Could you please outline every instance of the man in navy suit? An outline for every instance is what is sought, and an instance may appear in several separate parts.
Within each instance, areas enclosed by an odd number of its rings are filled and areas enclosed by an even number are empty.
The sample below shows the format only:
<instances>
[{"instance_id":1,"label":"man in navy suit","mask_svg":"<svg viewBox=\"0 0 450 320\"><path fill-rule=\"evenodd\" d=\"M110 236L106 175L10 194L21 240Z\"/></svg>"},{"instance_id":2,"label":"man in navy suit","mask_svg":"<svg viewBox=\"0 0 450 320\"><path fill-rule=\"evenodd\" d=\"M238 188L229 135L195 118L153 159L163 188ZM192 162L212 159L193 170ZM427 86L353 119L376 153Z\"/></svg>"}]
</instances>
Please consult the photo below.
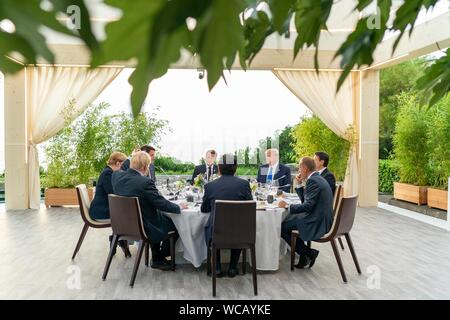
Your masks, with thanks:
<instances>
[{"instance_id":1,"label":"man in navy suit","mask_svg":"<svg viewBox=\"0 0 450 320\"><path fill-rule=\"evenodd\" d=\"M151 159L151 162L149 166L149 171L147 176L148 176L156 183L155 167L154 163L155 155L156 151L154 147L147 145L145 145L140 148L141 151L144 151L148 153ZM127 171L130 167L130 159L126 159L121 168L122 171Z\"/></svg>"},{"instance_id":2,"label":"man in navy suit","mask_svg":"<svg viewBox=\"0 0 450 320\"><path fill-rule=\"evenodd\" d=\"M218 165L220 177L210 182L205 185L205 191L201 208L201 212L211 212L209 219L205 228L205 235L207 246L209 246L212 237L214 222L214 206L215 200L253 200L249 182L243 179L234 176L237 169L237 156L230 154L226 154L221 157ZM228 273L228 277L234 277L237 273L237 266L241 251L240 249L231 249L230 263ZM221 271L220 263L220 254L218 254L216 266L217 266L216 274L220 277L224 275Z\"/></svg>"},{"instance_id":3,"label":"man in navy suit","mask_svg":"<svg viewBox=\"0 0 450 320\"><path fill-rule=\"evenodd\" d=\"M291 178L291 173L289 167L279 163L279 153L277 149L269 149L265 152L267 164L260 166L257 177L257 182L262 183L273 183L278 186L282 186L281 190L285 192L290 192Z\"/></svg>"},{"instance_id":4,"label":"man in navy suit","mask_svg":"<svg viewBox=\"0 0 450 320\"><path fill-rule=\"evenodd\" d=\"M167 200L159 193L153 180L148 177L150 158L147 152L141 151L134 154L130 162L130 168L126 171L117 171L112 174L112 182L114 194L122 196L133 197L138 197L143 219L144 229L151 242L152 258L151 267L163 270L171 270L170 262L165 259L170 255L170 246L168 238L168 233L176 230L172 220L160 211L175 213L180 213L182 209L188 208L185 204L178 205Z\"/></svg>"},{"instance_id":5,"label":"man in navy suit","mask_svg":"<svg viewBox=\"0 0 450 320\"><path fill-rule=\"evenodd\" d=\"M191 183L192 184L194 183L194 179L200 174L204 174L206 181L210 181L213 175L218 173L218 167L215 163L217 156L217 154L215 150L208 150L206 153L205 159L205 164L199 165L194 168L194 171L192 176Z\"/></svg>"},{"instance_id":6,"label":"man in navy suit","mask_svg":"<svg viewBox=\"0 0 450 320\"><path fill-rule=\"evenodd\" d=\"M336 186L336 179L333 173L327 168L329 161L329 156L326 152L316 151L314 156L314 160L317 172L327 181L332 191L333 197L335 192ZM296 191L299 197L302 202L304 201L304 186L296 187ZM296 176L296 180L299 182L301 177Z\"/></svg>"},{"instance_id":7,"label":"man in navy suit","mask_svg":"<svg viewBox=\"0 0 450 320\"><path fill-rule=\"evenodd\" d=\"M313 158L309 157L305 157L301 159L299 166L299 171L302 180L306 181L304 200L302 204L288 206L285 201L279 201L279 207L289 208L289 214L283 222L281 234L283 239L290 245L292 230L298 230L299 234L296 245L296 252L300 255L300 259L297 265L298 268L303 268L309 264L310 269L313 265L320 251L306 247L304 242L316 240L320 238L329 231L332 225L333 196L328 183L315 169L315 164Z\"/></svg>"}]
</instances>

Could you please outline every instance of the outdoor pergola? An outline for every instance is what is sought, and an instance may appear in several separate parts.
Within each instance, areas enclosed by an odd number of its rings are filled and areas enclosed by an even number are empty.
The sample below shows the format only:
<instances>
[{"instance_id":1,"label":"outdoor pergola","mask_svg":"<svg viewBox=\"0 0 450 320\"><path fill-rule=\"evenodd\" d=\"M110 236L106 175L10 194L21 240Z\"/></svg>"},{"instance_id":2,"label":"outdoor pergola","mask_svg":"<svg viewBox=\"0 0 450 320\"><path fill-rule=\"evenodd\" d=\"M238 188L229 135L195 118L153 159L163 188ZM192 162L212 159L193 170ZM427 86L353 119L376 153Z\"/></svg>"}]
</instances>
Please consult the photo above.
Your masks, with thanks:
<instances>
[{"instance_id":1,"label":"outdoor pergola","mask_svg":"<svg viewBox=\"0 0 450 320\"><path fill-rule=\"evenodd\" d=\"M450 12L445 13L415 27L412 37L405 36L392 56L392 48L395 38L388 38L376 49L373 66L352 71L347 81L336 96L336 82L341 72L338 59L333 59L336 51L355 25L358 15L352 11L355 6L355 0L339 1L334 7L328 24L329 30L323 32L319 46L320 73L314 72L314 49L307 49L301 52L296 59L292 60L296 31L291 31L291 37L273 36L267 40L263 48L253 61L250 70L270 70L309 108L334 132L351 141L352 146L344 189L347 194L359 194L359 206L376 206L378 202L379 76L380 69L442 49L450 46ZM44 121L63 109L51 109L59 103L66 104L72 99L78 99L80 114L85 106L96 98L107 85L120 73L121 69L134 67L133 61L111 63L89 71L90 56L86 48L74 40L49 33L48 40L55 55L55 64L50 65L44 61L35 66L26 66L20 73L5 76L5 190L6 206L7 210L35 208L39 193L39 169L35 145L46 140L56 133L61 125ZM92 1L91 5L93 27L101 34L102 27L106 22L117 19L118 13ZM201 67L196 58L184 52L182 58L171 68L196 69ZM19 57L11 57L17 64L22 64ZM232 69L241 69L237 61Z\"/></svg>"}]
</instances>

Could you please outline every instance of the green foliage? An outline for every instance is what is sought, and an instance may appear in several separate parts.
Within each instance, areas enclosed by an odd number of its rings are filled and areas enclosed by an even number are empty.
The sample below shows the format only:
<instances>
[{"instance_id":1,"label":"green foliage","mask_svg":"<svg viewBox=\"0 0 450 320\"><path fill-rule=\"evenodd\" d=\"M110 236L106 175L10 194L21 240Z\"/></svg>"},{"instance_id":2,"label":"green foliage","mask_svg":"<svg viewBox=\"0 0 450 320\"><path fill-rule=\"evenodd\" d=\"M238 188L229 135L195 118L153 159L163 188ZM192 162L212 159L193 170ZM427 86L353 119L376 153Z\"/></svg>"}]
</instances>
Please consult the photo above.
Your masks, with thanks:
<instances>
[{"instance_id":1,"label":"green foliage","mask_svg":"<svg viewBox=\"0 0 450 320\"><path fill-rule=\"evenodd\" d=\"M149 115L144 113L135 118L125 112L115 116L108 116L103 112L110 106L104 102L97 105L92 105L75 121L50 139L45 149L48 166L46 174L42 179L42 185L46 187L73 187L78 184L83 183L89 185L96 179L105 165L110 154L114 151L120 151L129 155L136 146L157 142L167 123L161 120L156 119L154 114Z\"/></svg>"},{"instance_id":2,"label":"green foliage","mask_svg":"<svg viewBox=\"0 0 450 320\"><path fill-rule=\"evenodd\" d=\"M441 99L448 95L450 91L450 48L448 48L445 55L435 61L434 63L429 65L425 71L424 75L417 81L417 85L418 89L422 91L422 101L429 101L429 105L434 105Z\"/></svg>"},{"instance_id":3,"label":"green foliage","mask_svg":"<svg viewBox=\"0 0 450 320\"><path fill-rule=\"evenodd\" d=\"M256 178L259 166L260 165L238 165L236 173L237 176L253 176Z\"/></svg>"},{"instance_id":4,"label":"green foliage","mask_svg":"<svg viewBox=\"0 0 450 320\"><path fill-rule=\"evenodd\" d=\"M207 71L208 86L211 90L226 69L230 70L237 56L244 71L263 46L266 39L274 33L290 37L289 25L292 18L297 32L293 52L294 59L300 50L315 46L315 67L319 68L317 57L321 30L325 30L333 5L340 1L326 0L136 0L131 1L115 0L104 0L105 4L122 10L121 18L106 25L106 38L98 49L98 44L91 30L89 13L84 0L29 0L25 1L3 0L0 4L0 21L8 19L14 24L15 30L10 33L0 29L0 70L6 73L13 73L24 67L5 57L16 51L22 56L25 65L36 63L38 57L54 63L54 55L47 46L43 33L44 27L57 32L78 37L86 43L92 54L91 66L96 66L113 61L137 60L137 67L128 80L133 87L131 98L133 114L138 115L146 97L150 82L164 75L172 63L179 60L182 51L187 51L196 56ZM353 68L372 64L375 50L387 32L398 32L393 48L393 52L407 29L412 34L420 9L432 9L439 0L405 0L396 12L395 20L389 24L389 17L393 4L393 0L376 0L379 15L361 16L354 30L339 48L336 55L341 57L340 65L344 70L338 82L338 89ZM432 105L447 94L450 88L450 54L448 49L446 55L427 70L418 85ZM68 10L72 4L80 9L80 27L77 32L60 23L56 18L59 13L71 18L72 12ZM369 0L358 0L355 9L360 13L375 1Z\"/></svg>"},{"instance_id":5,"label":"green foliage","mask_svg":"<svg viewBox=\"0 0 450 320\"><path fill-rule=\"evenodd\" d=\"M345 176L350 145L350 143L344 139L338 136L323 124L321 120L315 116L303 116L300 121L293 129L293 133L295 141L295 145L294 149L298 158L305 156L313 156L316 151L324 151L328 153L330 157L329 169L334 173L337 179L342 181Z\"/></svg>"},{"instance_id":6,"label":"green foliage","mask_svg":"<svg viewBox=\"0 0 450 320\"><path fill-rule=\"evenodd\" d=\"M379 155L380 159L387 159L393 151L393 136L399 107L399 101L396 97L400 94L406 92L415 93L414 87L416 81L423 73L425 60L419 59L414 59L416 60L409 61L387 68L381 70L380 75L380 109L379 132L379 138L380 142L379 147Z\"/></svg>"},{"instance_id":7,"label":"green foliage","mask_svg":"<svg viewBox=\"0 0 450 320\"><path fill-rule=\"evenodd\" d=\"M155 166L156 172L164 174L164 173L169 174L192 174L195 166L193 163L184 163L173 157L167 156L159 156L155 158ZM164 171L160 170L161 167Z\"/></svg>"},{"instance_id":8,"label":"green foliage","mask_svg":"<svg viewBox=\"0 0 450 320\"><path fill-rule=\"evenodd\" d=\"M291 126L286 126L280 133L275 135L278 136L279 146L280 157L280 161L285 164L289 163L293 163L297 162L297 156L294 150L295 143L293 129Z\"/></svg>"},{"instance_id":9,"label":"green foliage","mask_svg":"<svg viewBox=\"0 0 450 320\"><path fill-rule=\"evenodd\" d=\"M427 139L429 164L430 168L430 177L429 181L432 186L443 189L448 189L448 179L450 176L450 95L447 95L447 97L438 102L433 110L432 110L428 125Z\"/></svg>"},{"instance_id":10,"label":"green foliage","mask_svg":"<svg viewBox=\"0 0 450 320\"><path fill-rule=\"evenodd\" d=\"M394 160L386 159L379 159L379 192L393 193L393 183L399 181L399 175L398 173L399 169Z\"/></svg>"},{"instance_id":11,"label":"green foliage","mask_svg":"<svg viewBox=\"0 0 450 320\"><path fill-rule=\"evenodd\" d=\"M89 13L83 0L49 0L50 6L43 6L44 1L38 0L28 0L24 1L10 0L2 0L0 3L0 21L7 19L14 24L14 28L13 32L7 32L0 28L0 71L7 73L13 73L24 67L5 57L15 52L20 54L25 65L31 64L35 64L40 57L51 63L55 63L54 55L48 47L44 35L44 27L48 28L63 34L77 37L83 40L90 49L95 52L98 47L98 43L91 30ZM74 4L80 11L79 15L81 28L79 30L71 29L56 19L58 15L70 16L72 12L68 12L68 8ZM45 11L42 7L46 7Z\"/></svg>"},{"instance_id":12,"label":"green foliage","mask_svg":"<svg viewBox=\"0 0 450 320\"><path fill-rule=\"evenodd\" d=\"M427 125L430 114L425 110L421 109L419 104L415 95L409 94L402 94L398 97L401 108L397 120L394 138L394 148L395 158L399 166L399 176L401 182L419 185L427 185L429 182L429 174L427 142Z\"/></svg>"},{"instance_id":13,"label":"green foliage","mask_svg":"<svg viewBox=\"0 0 450 320\"><path fill-rule=\"evenodd\" d=\"M121 134L116 135L115 149L130 155L134 149L139 147L152 141L153 144L158 143L168 123L164 120L156 119L156 113L148 114L142 113L135 117L127 113L121 113L114 117L114 124L120 133Z\"/></svg>"}]
</instances>

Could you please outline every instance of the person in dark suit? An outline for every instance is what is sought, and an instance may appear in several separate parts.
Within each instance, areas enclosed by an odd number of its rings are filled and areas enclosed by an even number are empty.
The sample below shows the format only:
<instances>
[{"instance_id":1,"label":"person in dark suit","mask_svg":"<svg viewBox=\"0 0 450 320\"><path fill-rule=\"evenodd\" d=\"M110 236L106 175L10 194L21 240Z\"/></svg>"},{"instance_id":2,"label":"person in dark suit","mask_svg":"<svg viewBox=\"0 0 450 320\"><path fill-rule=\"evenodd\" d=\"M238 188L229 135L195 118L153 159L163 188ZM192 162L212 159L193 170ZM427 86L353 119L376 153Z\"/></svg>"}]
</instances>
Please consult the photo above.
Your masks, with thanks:
<instances>
[{"instance_id":1,"label":"person in dark suit","mask_svg":"<svg viewBox=\"0 0 450 320\"><path fill-rule=\"evenodd\" d=\"M205 228L206 245L209 246L212 238L214 223L214 206L215 200L253 200L249 182L243 179L234 176L237 169L237 157L234 155L226 154L221 157L218 165L220 177L210 182L205 185L205 190L201 207L201 212L211 212L209 219ZM238 274L237 267L241 251L240 249L231 249L230 263L228 273L228 277L233 277ZM217 256L216 264L217 268L216 273L220 278L224 275L221 270L220 253Z\"/></svg>"},{"instance_id":2,"label":"person in dark suit","mask_svg":"<svg viewBox=\"0 0 450 320\"><path fill-rule=\"evenodd\" d=\"M205 164L195 166L191 181L191 185L192 184L194 183L194 179L200 174L204 174L206 181L210 181L213 175L218 173L218 167L215 163L217 156L217 154L215 150L208 150L206 153L205 159Z\"/></svg>"},{"instance_id":3,"label":"person in dark suit","mask_svg":"<svg viewBox=\"0 0 450 320\"><path fill-rule=\"evenodd\" d=\"M314 158L315 165L318 172L328 183L332 191L333 197L336 189L336 179L333 173L327 168L329 161L329 155L325 152L319 151L315 153ZM296 190L299 197L302 202L304 201L304 186L299 186ZM301 177L296 176L296 180L299 182Z\"/></svg>"},{"instance_id":4,"label":"person in dark suit","mask_svg":"<svg viewBox=\"0 0 450 320\"><path fill-rule=\"evenodd\" d=\"M262 183L273 183L278 186L283 187L279 189L285 192L290 192L291 186L291 173L289 167L279 163L279 153L277 149L267 149L266 152L266 158L267 164L260 166L258 171L257 178L257 182Z\"/></svg>"},{"instance_id":5,"label":"person in dark suit","mask_svg":"<svg viewBox=\"0 0 450 320\"><path fill-rule=\"evenodd\" d=\"M97 181L94 198L89 208L89 214L92 219L97 220L110 220L108 195L113 193L113 189L111 180L113 172L120 170L121 166L126 159L126 155L122 153L118 152L113 152L110 156L107 162L107 166L104 168ZM123 251L126 257L131 257L126 241L120 241L119 244ZM110 235L110 242L112 238Z\"/></svg>"},{"instance_id":6,"label":"person in dark suit","mask_svg":"<svg viewBox=\"0 0 450 320\"><path fill-rule=\"evenodd\" d=\"M332 216L333 196L327 181L315 171L315 164L313 158L309 157L305 157L300 160L299 170L302 180L306 181L304 200L302 204L293 204L289 206L283 200L279 202L279 207L289 208L289 216L283 221L281 234L283 239L290 245L292 230L299 230L299 235L296 245L296 252L301 256L296 268L303 268L309 264L309 269L313 266L320 251L307 247L304 242L315 240L320 238L329 231L332 225Z\"/></svg>"},{"instance_id":7,"label":"person in dark suit","mask_svg":"<svg viewBox=\"0 0 450 320\"><path fill-rule=\"evenodd\" d=\"M148 175L156 184L156 178L154 161L155 157L156 151L154 147L147 145L145 145L140 148L140 151L144 151L148 153L151 159L151 162L149 166L149 171ZM126 159L122 165L121 170L123 171L127 171L130 167L130 159ZM133 153L137 152L137 150L134 152Z\"/></svg>"},{"instance_id":8,"label":"person in dark suit","mask_svg":"<svg viewBox=\"0 0 450 320\"><path fill-rule=\"evenodd\" d=\"M180 214L181 210L187 208L186 204L177 205L165 199L158 191L153 180L147 176L149 171L150 157L147 152L141 151L134 154L130 163L130 168L126 171L117 171L113 173L112 180L113 190L116 195L131 197L138 197L143 219L144 228L150 240L151 244L152 258L151 267L163 270L171 270L170 262L165 259L170 255L170 247L168 237L169 231L177 231L171 219L160 211Z\"/></svg>"}]
</instances>

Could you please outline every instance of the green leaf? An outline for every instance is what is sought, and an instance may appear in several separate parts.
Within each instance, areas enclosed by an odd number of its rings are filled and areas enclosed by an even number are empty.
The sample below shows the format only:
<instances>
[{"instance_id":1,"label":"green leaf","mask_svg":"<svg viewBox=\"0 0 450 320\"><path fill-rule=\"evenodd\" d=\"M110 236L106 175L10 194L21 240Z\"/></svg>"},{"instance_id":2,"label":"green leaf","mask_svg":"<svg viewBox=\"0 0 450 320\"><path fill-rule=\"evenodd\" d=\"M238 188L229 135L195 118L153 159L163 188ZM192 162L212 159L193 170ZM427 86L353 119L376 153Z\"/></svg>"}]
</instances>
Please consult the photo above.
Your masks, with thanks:
<instances>
[{"instance_id":1,"label":"green leaf","mask_svg":"<svg viewBox=\"0 0 450 320\"><path fill-rule=\"evenodd\" d=\"M244 27L244 36L246 40L246 44L242 54L242 57L244 61L248 60L250 64L258 52L260 51L264 44L265 40L273 31L270 20L266 13L262 11L256 11L252 16L245 20Z\"/></svg>"},{"instance_id":2,"label":"green leaf","mask_svg":"<svg viewBox=\"0 0 450 320\"><path fill-rule=\"evenodd\" d=\"M92 33L89 20L89 14L82 0L76 0L72 1L64 0L58 1L52 0L53 8L49 10L45 10L41 8L41 0L14 1L12 0L2 0L0 3L0 20L7 19L11 21L15 26L15 30L8 35L2 37L3 41L1 51L5 55L9 55L13 52L16 51L22 55L24 64L34 64L40 56L50 63L54 63L54 56L48 47L44 35L45 27L54 31L68 35L77 37L83 40L91 50L95 50L97 42ZM78 5L82 14L82 22L84 21L82 32L79 33L69 29L56 19L57 14L61 14L67 15L67 5ZM15 72L21 68L11 66L9 62L2 58L1 70L5 72ZM2 31L3 35L7 33Z\"/></svg>"},{"instance_id":3,"label":"green leaf","mask_svg":"<svg viewBox=\"0 0 450 320\"><path fill-rule=\"evenodd\" d=\"M337 86L337 92L340 89L346 78L355 65L358 67L365 65L371 65L373 62L373 53L378 45L382 40L387 28L386 24L388 20L392 4L392 0L379 0L378 3L380 10L380 28L369 28L369 17L364 18L359 20L355 29L347 38L335 54L335 58L341 56L340 66L344 71L339 78Z\"/></svg>"},{"instance_id":4,"label":"green leaf","mask_svg":"<svg viewBox=\"0 0 450 320\"><path fill-rule=\"evenodd\" d=\"M416 84L417 88L421 91L422 102L427 102L429 106L433 106L440 100L448 94L450 90L450 49L447 49L446 54L427 67L425 71L423 76L418 79Z\"/></svg>"},{"instance_id":5,"label":"green leaf","mask_svg":"<svg viewBox=\"0 0 450 320\"><path fill-rule=\"evenodd\" d=\"M225 59L243 48L244 43L243 28L241 24L239 15L243 11L245 7L243 2L239 0L214 0L208 13L209 23L203 34L199 47L200 58L203 66L207 69L207 77L209 89L211 90L223 74L224 64ZM217 40L220 36L220 41Z\"/></svg>"},{"instance_id":6,"label":"green leaf","mask_svg":"<svg viewBox=\"0 0 450 320\"><path fill-rule=\"evenodd\" d=\"M272 15L272 20L273 28L281 34L283 34L286 30L286 21L288 26L292 15L292 11L295 0L269 0L269 5Z\"/></svg>"},{"instance_id":7,"label":"green leaf","mask_svg":"<svg viewBox=\"0 0 450 320\"><path fill-rule=\"evenodd\" d=\"M412 30L413 32L415 22L418 16L421 9L424 8L428 9L433 7L437 2L439 0L408 0L403 3L399 8L396 13L395 19L393 23L393 29L401 31L395 42L393 46L393 53L397 47L407 28L410 27L409 33L411 36Z\"/></svg>"},{"instance_id":8,"label":"green leaf","mask_svg":"<svg viewBox=\"0 0 450 320\"><path fill-rule=\"evenodd\" d=\"M306 47L314 46L316 48L315 59L315 66L318 70L317 54L318 56L318 45L322 29L327 30L326 22L330 14L333 3L333 0L298 0L294 9L295 15L295 25L298 34L294 46L294 59L302 48L306 45Z\"/></svg>"}]
</instances>

